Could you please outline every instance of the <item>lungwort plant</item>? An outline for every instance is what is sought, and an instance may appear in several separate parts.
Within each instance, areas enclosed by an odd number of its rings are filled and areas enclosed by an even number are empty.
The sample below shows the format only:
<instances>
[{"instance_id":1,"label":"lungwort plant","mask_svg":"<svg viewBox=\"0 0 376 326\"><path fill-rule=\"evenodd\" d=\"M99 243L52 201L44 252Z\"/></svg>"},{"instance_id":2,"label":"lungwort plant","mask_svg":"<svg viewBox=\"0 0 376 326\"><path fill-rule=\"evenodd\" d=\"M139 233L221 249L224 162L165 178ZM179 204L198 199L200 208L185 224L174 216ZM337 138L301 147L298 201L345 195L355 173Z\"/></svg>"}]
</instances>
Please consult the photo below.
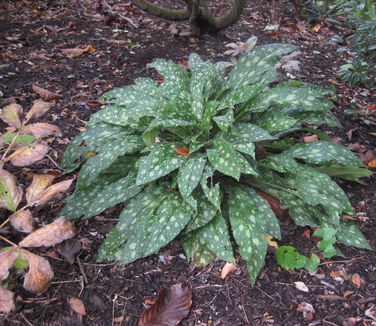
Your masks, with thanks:
<instances>
[{"instance_id":1,"label":"lungwort plant","mask_svg":"<svg viewBox=\"0 0 376 326\"><path fill-rule=\"evenodd\" d=\"M207 263L216 256L227 261L234 261L233 237L241 255L247 261L250 278L254 281L263 265L267 248L266 235L281 238L279 223L271 208L259 193L266 193L279 199L283 208L288 208L292 218L298 225L327 226L337 230L336 237L342 243L368 249L368 244L355 224L341 220L340 214L354 214L351 205L342 189L331 179L331 175L353 180L369 174L354 154L343 147L324 140L311 143L297 143L293 132L304 129L307 124L336 126L339 122L329 113L332 103L322 98L328 91L319 87L294 81L276 83L277 75L275 67L280 57L295 50L293 45L273 44L259 47L244 54L227 75L222 65L204 61L195 53L189 57L189 72L170 61L158 59L151 64L163 77L162 85L149 78L137 78L134 85L112 90L103 95L101 100L109 104L107 108L93 115L87 129L70 143L62 162L67 173L81 167L75 191L67 200L61 215L71 218L89 218L119 203L125 203L118 224L108 234L99 252L99 259L119 259L120 263L127 263L154 253L178 236L188 257L193 257L197 263Z\"/></svg>"}]
</instances>

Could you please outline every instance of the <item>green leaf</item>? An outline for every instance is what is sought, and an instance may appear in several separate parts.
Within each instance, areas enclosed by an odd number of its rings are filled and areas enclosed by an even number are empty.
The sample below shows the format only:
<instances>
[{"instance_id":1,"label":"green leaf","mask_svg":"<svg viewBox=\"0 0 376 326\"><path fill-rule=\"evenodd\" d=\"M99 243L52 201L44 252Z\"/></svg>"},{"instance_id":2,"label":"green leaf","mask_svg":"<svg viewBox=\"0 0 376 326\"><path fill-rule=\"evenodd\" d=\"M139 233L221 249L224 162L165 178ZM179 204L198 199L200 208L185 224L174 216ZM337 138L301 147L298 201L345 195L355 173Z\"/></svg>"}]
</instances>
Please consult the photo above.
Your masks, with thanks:
<instances>
[{"instance_id":1,"label":"green leaf","mask_svg":"<svg viewBox=\"0 0 376 326\"><path fill-rule=\"evenodd\" d=\"M141 150L144 146L142 140L139 136L127 136L125 137L119 137L112 142L107 144L100 153L89 158L87 162L81 168L78 180L76 187L80 189L89 185L92 184L99 174L117 160L121 156L128 154L132 154L136 152Z\"/></svg>"},{"instance_id":2,"label":"green leaf","mask_svg":"<svg viewBox=\"0 0 376 326\"><path fill-rule=\"evenodd\" d=\"M312 273L317 270L318 267L320 263L320 261L319 257L315 254L311 254L309 261L308 259L304 267L308 272Z\"/></svg>"},{"instance_id":3,"label":"green leaf","mask_svg":"<svg viewBox=\"0 0 376 326\"><path fill-rule=\"evenodd\" d=\"M187 199L200 182L204 168L206 163L206 159L197 155L193 155L188 157L188 158L184 163L179 169L178 176L178 184L179 190L183 198Z\"/></svg>"},{"instance_id":4,"label":"green leaf","mask_svg":"<svg viewBox=\"0 0 376 326\"><path fill-rule=\"evenodd\" d=\"M199 230L188 233L188 234L183 236L180 240L184 250L186 256L188 260L192 259L196 265L206 265L210 263L216 256L208 247L204 239L203 239Z\"/></svg>"},{"instance_id":5,"label":"green leaf","mask_svg":"<svg viewBox=\"0 0 376 326\"><path fill-rule=\"evenodd\" d=\"M266 231L266 223L252 199L256 196L255 192L248 188L243 186L234 186L228 188L229 196L228 200L230 221L234 237L239 247L240 253L245 260L246 258L249 275L252 283L254 283L259 272L263 266L267 248L267 243L265 239Z\"/></svg>"},{"instance_id":6,"label":"green leaf","mask_svg":"<svg viewBox=\"0 0 376 326\"><path fill-rule=\"evenodd\" d=\"M227 132L228 130L232 125L234 121L234 116L233 109L232 111L231 109L227 111L225 115L217 116L213 117L213 119L221 130Z\"/></svg>"},{"instance_id":7,"label":"green leaf","mask_svg":"<svg viewBox=\"0 0 376 326\"><path fill-rule=\"evenodd\" d=\"M305 267L305 266L307 262L307 258L298 253L294 247L288 246L282 246L276 249L276 258L278 263L282 268L287 270L290 269L301 268Z\"/></svg>"},{"instance_id":8,"label":"green leaf","mask_svg":"<svg viewBox=\"0 0 376 326\"><path fill-rule=\"evenodd\" d=\"M372 249L368 243L364 236L355 223L350 221L341 221L339 228L337 228L336 238L341 242L349 246L353 246L359 248L367 249L372 250Z\"/></svg>"},{"instance_id":9,"label":"green leaf","mask_svg":"<svg viewBox=\"0 0 376 326\"><path fill-rule=\"evenodd\" d=\"M4 145L6 145L10 144L14 140L13 144L17 144L20 145L25 146L29 145L37 139L36 137L30 135L24 134L19 134L17 137L17 133L15 133L11 131L8 131L2 135L2 140Z\"/></svg>"},{"instance_id":10,"label":"green leaf","mask_svg":"<svg viewBox=\"0 0 376 326\"><path fill-rule=\"evenodd\" d=\"M4 169L0 168L0 208L4 208L13 212L16 211L17 208L22 199L23 193L22 188L18 186L16 178L10 173Z\"/></svg>"},{"instance_id":11,"label":"green leaf","mask_svg":"<svg viewBox=\"0 0 376 326\"><path fill-rule=\"evenodd\" d=\"M60 214L69 218L72 219L80 217L87 218L100 214L107 209L125 201L137 195L143 188L135 185L136 176L134 170L125 177L117 180L113 177L103 177L93 184L85 188L78 190L72 195L65 200L67 203Z\"/></svg>"},{"instance_id":12,"label":"green leaf","mask_svg":"<svg viewBox=\"0 0 376 326\"><path fill-rule=\"evenodd\" d=\"M335 229L328 227L324 227L316 230L315 229L314 235L322 238L322 241L318 242L316 246L317 246L317 248L323 252L323 257L327 258L331 258L337 254L337 250L335 249L333 245L336 241L336 237L335 236L337 232Z\"/></svg>"},{"instance_id":13,"label":"green leaf","mask_svg":"<svg viewBox=\"0 0 376 326\"><path fill-rule=\"evenodd\" d=\"M368 177L372 175L373 173L369 170L365 168L362 168L350 166L345 166L345 167L338 165L330 165L328 166L322 166L316 167L317 170L328 175L329 176L334 177L338 177L346 180L355 181L362 183L364 183L358 178Z\"/></svg>"},{"instance_id":14,"label":"green leaf","mask_svg":"<svg viewBox=\"0 0 376 326\"><path fill-rule=\"evenodd\" d=\"M256 124L257 125L266 131L270 133L277 132L283 130L285 130L294 126L298 120L295 119L280 111L272 110L271 112L267 111L258 118Z\"/></svg>"},{"instance_id":15,"label":"green leaf","mask_svg":"<svg viewBox=\"0 0 376 326\"><path fill-rule=\"evenodd\" d=\"M239 144L243 143L256 142L264 140L268 140L275 139L268 132L256 125L249 123L238 123L234 125L231 131L228 135L229 139L232 143L239 143Z\"/></svg>"},{"instance_id":16,"label":"green leaf","mask_svg":"<svg viewBox=\"0 0 376 326\"><path fill-rule=\"evenodd\" d=\"M298 144L292 147L288 150L284 152L284 155L304 160L306 163L313 164L323 164L336 163L345 166L363 166L363 163L357 158L355 154L350 151L346 148L342 146L324 141L318 141L314 142Z\"/></svg>"},{"instance_id":17,"label":"green leaf","mask_svg":"<svg viewBox=\"0 0 376 326\"><path fill-rule=\"evenodd\" d=\"M131 262L139 258L145 257L157 251L174 239L187 224L192 214L192 209L188 204L182 203L180 196L175 193L168 193L164 198L160 196L160 191L152 190L151 191L142 193L133 199L120 216L120 220L118 224L115 228L117 232L109 234L100 250L100 257L108 259L113 254L120 259L121 263ZM145 193L150 195L145 198ZM115 245L119 250L114 250Z\"/></svg>"},{"instance_id":18,"label":"green leaf","mask_svg":"<svg viewBox=\"0 0 376 326\"><path fill-rule=\"evenodd\" d=\"M200 181L200 184L203 191L208 200L218 209L220 209L221 199L220 187L218 183L214 185L213 176L214 170L209 166L211 165L206 165L203 172L202 177Z\"/></svg>"},{"instance_id":19,"label":"green leaf","mask_svg":"<svg viewBox=\"0 0 376 326\"><path fill-rule=\"evenodd\" d=\"M177 154L174 150L172 144L158 144L142 162L139 168L137 178L137 185L141 185L158 179L177 169L184 163L186 159L182 156Z\"/></svg>"}]
</instances>

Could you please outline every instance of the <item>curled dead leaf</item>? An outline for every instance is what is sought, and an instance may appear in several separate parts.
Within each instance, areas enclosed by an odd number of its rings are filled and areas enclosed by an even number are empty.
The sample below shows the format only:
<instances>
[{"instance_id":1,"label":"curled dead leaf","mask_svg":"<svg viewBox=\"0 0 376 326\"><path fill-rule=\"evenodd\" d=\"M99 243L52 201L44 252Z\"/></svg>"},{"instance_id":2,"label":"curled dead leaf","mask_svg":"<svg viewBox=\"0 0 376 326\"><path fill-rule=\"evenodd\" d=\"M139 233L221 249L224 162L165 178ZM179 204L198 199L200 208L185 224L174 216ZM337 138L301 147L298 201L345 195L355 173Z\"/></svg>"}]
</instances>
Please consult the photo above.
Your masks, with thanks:
<instances>
[{"instance_id":1,"label":"curled dead leaf","mask_svg":"<svg viewBox=\"0 0 376 326\"><path fill-rule=\"evenodd\" d=\"M32 87L33 91L39 95L43 100L47 101L57 99L61 97L62 95L55 93L52 92L40 87L36 85L32 85Z\"/></svg>"},{"instance_id":2,"label":"curled dead leaf","mask_svg":"<svg viewBox=\"0 0 376 326\"><path fill-rule=\"evenodd\" d=\"M36 174L33 174L33 180L29 187L27 188L26 193L26 199L28 204L31 205L38 197L52 182L55 177L53 176L55 175L47 174L40 175Z\"/></svg>"},{"instance_id":3,"label":"curled dead leaf","mask_svg":"<svg viewBox=\"0 0 376 326\"><path fill-rule=\"evenodd\" d=\"M39 99L37 100L35 100L31 109L27 112L26 116L25 121L28 121L32 119L36 119L40 117L46 113L52 106L53 104Z\"/></svg>"},{"instance_id":4,"label":"curled dead leaf","mask_svg":"<svg viewBox=\"0 0 376 326\"><path fill-rule=\"evenodd\" d=\"M46 189L39 193L38 196L34 197L32 203L31 201L30 205L40 208L42 207L49 202L55 200L59 200L63 197L70 187L74 179L67 179L69 180L62 181L58 183L56 183L50 186Z\"/></svg>"},{"instance_id":5,"label":"curled dead leaf","mask_svg":"<svg viewBox=\"0 0 376 326\"><path fill-rule=\"evenodd\" d=\"M230 262L226 262L221 271L220 279L224 279L226 278L228 274L237 269L237 266L234 264Z\"/></svg>"},{"instance_id":6,"label":"curled dead leaf","mask_svg":"<svg viewBox=\"0 0 376 326\"><path fill-rule=\"evenodd\" d=\"M10 173L4 169L0 168L0 208L4 208L11 211L16 211L17 207L22 199L23 192L22 188L17 185L17 181L15 177Z\"/></svg>"},{"instance_id":7,"label":"curled dead leaf","mask_svg":"<svg viewBox=\"0 0 376 326\"><path fill-rule=\"evenodd\" d=\"M173 285L168 288L163 288L158 291L156 303L144 311L139 319L138 326L175 326L183 319L187 317L192 303L192 293L188 284L184 283L185 284L177 284Z\"/></svg>"},{"instance_id":8,"label":"curled dead leaf","mask_svg":"<svg viewBox=\"0 0 376 326\"><path fill-rule=\"evenodd\" d=\"M29 263L29 269L25 276L23 286L26 290L31 292L35 294L39 294L44 292L48 287L50 283L54 276L52 269L47 259L41 257L26 250L22 250L22 255L25 260Z\"/></svg>"},{"instance_id":9,"label":"curled dead leaf","mask_svg":"<svg viewBox=\"0 0 376 326\"><path fill-rule=\"evenodd\" d=\"M69 58L72 58L80 56L85 53L92 53L96 51L96 50L93 46L89 44L84 48L76 47L74 48L62 49L62 52L67 55L68 55Z\"/></svg>"},{"instance_id":10,"label":"curled dead leaf","mask_svg":"<svg viewBox=\"0 0 376 326\"><path fill-rule=\"evenodd\" d=\"M20 116L23 112L22 106L18 104L14 103L13 103L0 110L0 118L11 127L21 128L21 123Z\"/></svg>"},{"instance_id":11,"label":"curled dead leaf","mask_svg":"<svg viewBox=\"0 0 376 326\"><path fill-rule=\"evenodd\" d=\"M82 300L81 300L77 298L73 297L68 300L68 303L71 309L80 315L86 316L86 311L85 306Z\"/></svg>"},{"instance_id":12,"label":"curled dead leaf","mask_svg":"<svg viewBox=\"0 0 376 326\"><path fill-rule=\"evenodd\" d=\"M19 148L12 154L7 158L12 162L13 165L18 166L27 166L32 164L40 160L48 153L49 149L50 148L46 145L47 144L35 142L28 146L23 146Z\"/></svg>"},{"instance_id":13,"label":"curled dead leaf","mask_svg":"<svg viewBox=\"0 0 376 326\"><path fill-rule=\"evenodd\" d=\"M29 233L33 232L35 228L35 221L30 211L31 210L18 210L9 217L9 220L13 228L20 232Z\"/></svg>"},{"instance_id":14,"label":"curled dead leaf","mask_svg":"<svg viewBox=\"0 0 376 326\"><path fill-rule=\"evenodd\" d=\"M358 273L354 273L351 278L351 282L354 283L352 284L358 288L360 288L365 282L360 276Z\"/></svg>"},{"instance_id":15,"label":"curled dead leaf","mask_svg":"<svg viewBox=\"0 0 376 326\"><path fill-rule=\"evenodd\" d=\"M300 281L295 281L297 282L294 282L295 287L299 290L303 292L309 292L309 290L305 283Z\"/></svg>"},{"instance_id":16,"label":"curled dead leaf","mask_svg":"<svg viewBox=\"0 0 376 326\"><path fill-rule=\"evenodd\" d=\"M8 277L9 273L8 269L9 270L16 260L18 256L18 249L17 247L13 247L8 250L1 250L0 253L0 281L4 280Z\"/></svg>"},{"instance_id":17,"label":"curled dead leaf","mask_svg":"<svg viewBox=\"0 0 376 326\"><path fill-rule=\"evenodd\" d=\"M21 133L26 134L33 136L37 138L41 138L51 136L61 137L62 135L60 128L54 125L46 123L35 123L22 127L20 131Z\"/></svg>"},{"instance_id":18,"label":"curled dead leaf","mask_svg":"<svg viewBox=\"0 0 376 326\"><path fill-rule=\"evenodd\" d=\"M31 247L52 246L63 241L75 237L76 231L73 225L70 221L65 219L64 217L60 217L50 224L46 225L30 234L22 240L19 244L19 246L24 247Z\"/></svg>"},{"instance_id":19,"label":"curled dead leaf","mask_svg":"<svg viewBox=\"0 0 376 326\"><path fill-rule=\"evenodd\" d=\"M264 237L267 242L269 246L276 248L280 248L279 247L277 242L272 240L273 238L273 236L269 235L265 235Z\"/></svg>"},{"instance_id":20,"label":"curled dead leaf","mask_svg":"<svg viewBox=\"0 0 376 326\"><path fill-rule=\"evenodd\" d=\"M14 293L10 291L5 289L0 285L0 312L5 313L3 314L8 314L13 310L15 309L14 299Z\"/></svg>"}]
</instances>

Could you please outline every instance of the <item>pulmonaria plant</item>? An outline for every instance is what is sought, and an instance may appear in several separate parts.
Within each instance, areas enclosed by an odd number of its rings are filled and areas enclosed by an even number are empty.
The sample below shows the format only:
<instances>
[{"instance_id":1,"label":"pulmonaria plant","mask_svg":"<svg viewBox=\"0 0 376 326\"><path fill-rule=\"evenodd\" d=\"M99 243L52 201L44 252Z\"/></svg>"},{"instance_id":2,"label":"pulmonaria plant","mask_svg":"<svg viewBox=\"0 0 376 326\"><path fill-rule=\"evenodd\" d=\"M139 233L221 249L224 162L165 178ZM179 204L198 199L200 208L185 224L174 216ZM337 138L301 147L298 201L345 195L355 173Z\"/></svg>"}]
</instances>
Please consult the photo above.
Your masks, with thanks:
<instances>
[{"instance_id":1,"label":"pulmonaria plant","mask_svg":"<svg viewBox=\"0 0 376 326\"><path fill-rule=\"evenodd\" d=\"M294 133L305 129L306 124L335 126L339 123L331 114L332 103L322 98L328 91L317 86L287 81L276 83L278 79L275 66L280 57L295 50L294 45L272 44L258 47L244 54L227 75L223 65L203 61L196 53L189 56L189 72L170 61L158 59L151 64L163 77L162 85L149 78L137 78L134 85L109 91L100 98L110 106L93 115L85 131L72 141L65 154L62 163L67 173L82 165L74 193L68 198L61 214L70 218L89 218L119 203L125 203L118 224L108 234L99 252L99 259L118 259L123 264L154 253L178 237L187 255L199 263L207 263L217 256L226 261L234 261L232 235L241 255L247 262L250 278L254 282L263 264L267 248L266 235L281 239L278 220L267 202L259 194L265 193L276 197L298 225L327 226L337 230L336 239L344 243L362 248L370 248L355 224L341 219L341 214L354 214L351 205L342 189L331 179L331 175L354 180L369 173L355 155L343 147L325 140L309 143L299 143Z\"/></svg>"}]
</instances>

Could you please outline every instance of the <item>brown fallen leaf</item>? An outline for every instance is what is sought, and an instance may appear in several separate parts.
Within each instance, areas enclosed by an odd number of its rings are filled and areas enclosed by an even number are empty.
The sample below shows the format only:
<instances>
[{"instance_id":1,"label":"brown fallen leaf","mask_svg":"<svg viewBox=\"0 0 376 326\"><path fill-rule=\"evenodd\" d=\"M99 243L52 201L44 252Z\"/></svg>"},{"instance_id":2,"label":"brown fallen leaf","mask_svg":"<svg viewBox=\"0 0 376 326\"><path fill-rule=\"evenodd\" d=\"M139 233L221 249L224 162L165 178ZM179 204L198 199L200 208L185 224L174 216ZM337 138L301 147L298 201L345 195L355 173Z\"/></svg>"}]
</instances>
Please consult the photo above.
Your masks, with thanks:
<instances>
[{"instance_id":1,"label":"brown fallen leaf","mask_svg":"<svg viewBox=\"0 0 376 326\"><path fill-rule=\"evenodd\" d=\"M9 273L9 271L8 271L16 260L18 256L18 249L17 247L13 247L8 250L1 250L0 253L0 281L4 280L8 277Z\"/></svg>"},{"instance_id":2,"label":"brown fallen leaf","mask_svg":"<svg viewBox=\"0 0 376 326\"><path fill-rule=\"evenodd\" d=\"M46 188L51 184L55 177L51 174L45 174L41 175L37 174L33 174L33 180L29 187L27 188L26 193L26 199L28 204L31 205Z\"/></svg>"},{"instance_id":3,"label":"brown fallen leaf","mask_svg":"<svg viewBox=\"0 0 376 326\"><path fill-rule=\"evenodd\" d=\"M307 286L304 282L299 281L295 281L297 282L294 282L295 287L299 290L303 292L307 292L308 294L309 290Z\"/></svg>"},{"instance_id":4,"label":"brown fallen leaf","mask_svg":"<svg viewBox=\"0 0 376 326\"><path fill-rule=\"evenodd\" d=\"M13 296L14 298L14 293L10 291L5 289L0 285L0 312L4 313L5 314L9 314L13 309L14 311L15 307Z\"/></svg>"},{"instance_id":5,"label":"brown fallen leaf","mask_svg":"<svg viewBox=\"0 0 376 326\"><path fill-rule=\"evenodd\" d=\"M33 91L39 95L43 100L47 101L57 99L61 97L62 97L62 95L55 93L52 92L38 86L33 84L32 87Z\"/></svg>"},{"instance_id":6,"label":"brown fallen leaf","mask_svg":"<svg viewBox=\"0 0 376 326\"><path fill-rule=\"evenodd\" d=\"M42 100L38 99L39 100L35 100L32 107L27 113L25 118L25 122L26 122L32 119L36 119L40 117L46 113L53 105L52 103L46 102Z\"/></svg>"},{"instance_id":7,"label":"brown fallen leaf","mask_svg":"<svg viewBox=\"0 0 376 326\"><path fill-rule=\"evenodd\" d=\"M31 135L37 138L41 138L51 136L61 137L62 135L60 128L54 125L47 123L35 123L22 127L20 130L21 133Z\"/></svg>"},{"instance_id":8,"label":"brown fallen leaf","mask_svg":"<svg viewBox=\"0 0 376 326\"><path fill-rule=\"evenodd\" d=\"M347 144L347 148L352 151L359 152L363 151L365 148L365 146L358 143L352 143L348 145Z\"/></svg>"},{"instance_id":9,"label":"brown fallen leaf","mask_svg":"<svg viewBox=\"0 0 376 326\"><path fill-rule=\"evenodd\" d=\"M360 160L367 164L372 161L376 159L376 153L372 150L366 150L364 151L359 153L359 156Z\"/></svg>"},{"instance_id":10,"label":"brown fallen leaf","mask_svg":"<svg viewBox=\"0 0 376 326\"><path fill-rule=\"evenodd\" d=\"M13 127L20 128L22 124L21 123L20 116L23 112L22 106L18 104L13 103L0 110L0 118L11 127Z\"/></svg>"},{"instance_id":11,"label":"brown fallen leaf","mask_svg":"<svg viewBox=\"0 0 376 326\"><path fill-rule=\"evenodd\" d=\"M42 207L49 202L55 200L59 200L63 197L70 187L74 179L67 179L69 180L62 181L58 183L53 184L43 191L36 196L30 204L31 205L40 208Z\"/></svg>"},{"instance_id":12,"label":"brown fallen leaf","mask_svg":"<svg viewBox=\"0 0 376 326\"><path fill-rule=\"evenodd\" d=\"M144 311L139 319L138 326L175 326L183 319L187 317L192 303L192 293L187 283L182 284L177 284L173 285L168 288L163 288L158 291L156 303Z\"/></svg>"},{"instance_id":13,"label":"brown fallen leaf","mask_svg":"<svg viewBox=\"0 0 376 326\"><path fill-rule=\"evenodd\" d=\"M355 287L359 288L364 284L364 280L362 279L358 273L354 273L351 278L351 281Z\"/></svg>"},{"instance_id":14,"label":"brown fallen leaf","mask_svg":"<svg viewBox=\"0 0 376 326\"><path fill-rule=\"evenodd\" d=\"M39 294L44 292L48 287L50 283L54 276L52 269L47 259L41 257L26 250L22 250L22 255L25 260L29 263L29 269L25 276L23 286L26 290L35 294Z\"/></svg>"},{"instance_id":15,"label":"brown fallen leaf","mask_svg":"<svg viewBox=\"0 0 376 326\"><path fill-rule=\"evenodd\" d=\"M376 320L376 306L375 304L371 304L369 308L365 311L365 316L366 316L374 320L375 322Z\"/></svg>"},{"instance_id":16,"label":"brown fallen leaf","mask_svg":"<svg viewBox=\"0 0 376 326\"><path fill-rule=\"evenodd\" d=\"M48 153L49 149L49 148L46 144L42 143L35 142L31 144L32 145L19 147L15 152L8 157L8 158L12 163L13 165L18 166L27 166L32 164L40 160Z\"/></svg>"},{"instance_id":17,"label":"brown fallen leaf","mask_svg":"<svg viewBox=\"0 0 376 326\"><path fill-rule=\"evenodd\" d=\"M224 279L226 278L228 274L237 269L237 266L234 264L230 262L226 262L221 271L220 279Z\"/></svg>"},{"instance_id":18,"label":"brown fallen leaf","mask_svg":"<svg viewBox=\"0 0 376 326\"><path fill-rule=\"evenodd\" d=\"M306 143L311 142L318 141L318 136L315 134L314 134L310 136L305 136L304 138L304 142Z\"/></svg>"},{"instance_id":19,"label":"brown fallen leaf","mask_svg":"<svg viewBox=\"0 0 376 326\"><path fill-rule=\"evenodd\" d=\"M62 50L63 53L68 55L69 58L72 58L80 56L85 53L92 53L96 51L96 50L93 46L89 44L84 48L77 47L73 48L63 49Z\"/></svg>"},{"instance_id":20,"label":"brown fallen leaf","mask_svg":"<svg viewBox=\"0 0 376 326\"><path fill-rule=\"evenodd\" d=\"M13 228L20 232L26 233L30 233L34 231L35 227L35 221L29 209L25 210L19 210L12 214L9 218L9 220Z\"/></svg>"},{"instance_id":21,"label":"brown fallen leaf","mask_svg":"<svg viewBox=\"0 0 376 326\"><path fill-rule=\"evenodd\" d=\"M24 247L31 247L52 246L65 240L72 238L76 235L76 231L71 221L65 219L64 217L60 217L54 221L54 222L44 226L25 237L19 244L19 246Z\"/></svg>"},{"instance_id":22,"label":"brown fallen leaf","mask_svg":"<svg viewBox=\"0 0 376 326\"><path fill-rule=\"evenodd\" d=\"M297 311L302 312L303 312L303 316L306 321L310 321L313 320L313 315L315 312L315 311L312 305L308 303L304 302L303 302L298 305Z\"/></svg>"},{"instance_id":23,"label":"brown fallen leaf","mask_svg":"<svg viewBox=\"0 0 376 326\"><path fill-rule=\"evenodd\" d=\"M77 298L73 297L68 300L68 303L71 309L80 315L84 316L86 315L86 311L85 306L82 300L81 300Z\"/></svg>"},{"instance_id":24,"label":"brown fallen leaf","mask_svg":"<svg viewBox=\"0 0 376 326\"><path fill-rule=\"evenodd\" d=\"M16 211L17 207L22 199L23 192L22 188L17 185L17 181L15 177L10 173L4 169L0 168L0 187L1 191L0 202L0 208L4 208L11 211Z\"/></svg>"}]
</instances>

